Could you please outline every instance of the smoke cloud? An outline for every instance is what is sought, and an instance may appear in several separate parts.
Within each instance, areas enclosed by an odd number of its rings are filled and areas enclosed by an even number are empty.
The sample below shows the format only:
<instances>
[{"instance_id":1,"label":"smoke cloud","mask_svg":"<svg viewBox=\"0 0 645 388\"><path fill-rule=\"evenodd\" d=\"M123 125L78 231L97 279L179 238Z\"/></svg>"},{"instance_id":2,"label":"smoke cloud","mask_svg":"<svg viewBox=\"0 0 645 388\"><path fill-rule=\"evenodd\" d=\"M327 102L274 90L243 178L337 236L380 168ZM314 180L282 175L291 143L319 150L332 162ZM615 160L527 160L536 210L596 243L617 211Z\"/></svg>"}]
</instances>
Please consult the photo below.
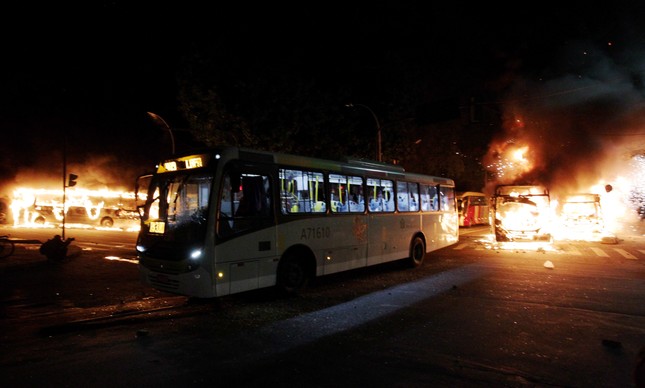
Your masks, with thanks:
<instances>
[{"instance_id":1,"label":"smoke cloud","mask_svg":"<svg viewBox=\"0 0 645 388\"><path fill-rule=\"evenodd\" d=\"M643 79L645 68L645 52L642 45L634 47L623 44L618 48L609 41L603 46L587 41L574 41L565 45L551 66L538 77L524 77L514 84L503 103L504 129L495 136L484 159L486 167L497 177L486 186L489 193L496 184L538 183L546 185L553 193L589 192L592 186L605 182L616 187L622 179L633 182L642 174L633 156L645 154L645 108ZM506 174L498 173L506 166L503 153L522 146L528 146L527 159L532 167L525 171L519 170ZM634 187L624 187L624 192L634 191Z\"/></svg>"}]
</instances>

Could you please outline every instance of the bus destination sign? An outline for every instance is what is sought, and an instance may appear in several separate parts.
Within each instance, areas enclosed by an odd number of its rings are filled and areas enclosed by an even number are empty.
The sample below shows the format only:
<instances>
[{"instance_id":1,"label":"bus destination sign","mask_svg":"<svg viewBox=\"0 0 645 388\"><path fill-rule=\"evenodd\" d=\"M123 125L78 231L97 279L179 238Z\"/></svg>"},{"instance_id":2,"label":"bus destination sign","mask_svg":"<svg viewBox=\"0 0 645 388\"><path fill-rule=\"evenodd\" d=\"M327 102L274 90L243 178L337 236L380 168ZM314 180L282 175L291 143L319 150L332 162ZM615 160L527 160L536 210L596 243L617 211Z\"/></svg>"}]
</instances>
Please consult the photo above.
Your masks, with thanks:
<instances>
[{"instance_id":1,"label":"bus destination sign","mask_svg":"<svg viewBox=\"0 0 645 388\"><path fill-rule=\"evenodd\" d=\"M205 166L207 160L206 155L193 155L189 156L165 161L157 168L157 173L174 172L172 171L186 170L200 168Z\"/></svg>"}]
</instances>

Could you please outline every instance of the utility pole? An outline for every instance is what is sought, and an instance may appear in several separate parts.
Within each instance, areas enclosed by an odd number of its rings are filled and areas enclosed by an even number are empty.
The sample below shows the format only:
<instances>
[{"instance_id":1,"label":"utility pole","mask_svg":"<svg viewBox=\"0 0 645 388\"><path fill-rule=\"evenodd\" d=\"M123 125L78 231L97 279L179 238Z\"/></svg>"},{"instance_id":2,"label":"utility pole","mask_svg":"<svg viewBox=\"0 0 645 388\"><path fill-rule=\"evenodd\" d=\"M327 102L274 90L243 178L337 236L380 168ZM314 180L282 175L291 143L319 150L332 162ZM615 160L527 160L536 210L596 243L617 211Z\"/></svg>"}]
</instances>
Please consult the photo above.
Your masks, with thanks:
<instances>
[{"instance_id":1,"label":"utility pole","mask_svg":"<svg viewBox=\"0 0 645 388\"><path fill-rule=\"evenodd\" d=\"M63 138L63 215L62 230L61 234L63 242L65 240L65 236L66 214L67 210L66 201L66 190L68 187L72 187L76 185L76 180L78 177L78 175L70 173L68 177L66 163L67 157L66 134Z\"/></svg>"}]
</instances>

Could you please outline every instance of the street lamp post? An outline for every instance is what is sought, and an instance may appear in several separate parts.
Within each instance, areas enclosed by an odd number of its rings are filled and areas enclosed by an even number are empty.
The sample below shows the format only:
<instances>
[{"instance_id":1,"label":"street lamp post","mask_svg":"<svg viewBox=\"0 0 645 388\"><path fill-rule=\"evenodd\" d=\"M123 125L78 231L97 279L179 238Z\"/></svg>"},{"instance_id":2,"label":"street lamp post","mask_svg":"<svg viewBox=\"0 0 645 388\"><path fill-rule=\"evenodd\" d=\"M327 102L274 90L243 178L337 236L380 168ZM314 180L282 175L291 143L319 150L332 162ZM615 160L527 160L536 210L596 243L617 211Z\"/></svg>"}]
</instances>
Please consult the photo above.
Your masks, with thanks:
<instances>
[{"instance_id":1,"label":"street lamp post","mask_svg":"<svg viewBox=\"0 0 645 388\"><path fill-rule=\"evenodd\" d=\"M175 142L173 133L170 127L162 117L152 112L147 112L147 113L155 122L164 126L168 131L170 135L171 142L172 148L172 155L176 154L175 153Z\"/></svg>"},{"instance_id":2,"label":"street lamp post","mask_svg":"<svg viewBox=\"0 0 645 388\"><path fill-rule=\"evenodd\" d=\"M382 160L382 145L381 128L380 124L376 115L371 108L363 104L356 104L350 103L345 105L347 106L345 107L352 107L357 106L362 107L366 109L370 112L374 119L376 124L377 130L377 139L378 149L377 158L380 163Z\"/></svg>"}]
</instances>

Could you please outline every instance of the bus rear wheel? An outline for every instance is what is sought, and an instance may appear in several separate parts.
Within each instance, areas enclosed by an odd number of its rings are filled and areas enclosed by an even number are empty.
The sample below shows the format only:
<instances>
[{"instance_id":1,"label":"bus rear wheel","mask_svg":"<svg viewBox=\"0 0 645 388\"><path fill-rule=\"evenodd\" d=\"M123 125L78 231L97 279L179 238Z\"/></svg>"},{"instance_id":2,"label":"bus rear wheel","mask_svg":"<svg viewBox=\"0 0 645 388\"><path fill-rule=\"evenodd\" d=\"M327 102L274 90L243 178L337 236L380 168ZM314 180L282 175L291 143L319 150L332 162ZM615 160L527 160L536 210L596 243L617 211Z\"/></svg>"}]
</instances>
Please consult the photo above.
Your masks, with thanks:
<instances>
[{"instance_id":1,"label":"bus rear wheel","mask_svg":"<svg viewBox=\"0 0 645 388\"><path fill-rule=\"evenodd\" d=\"M294 294L306 287L309 280L309 278L306 267L303 261L294 256L285 256L278 265L277 274L277 285L279 290L288 294Z\"/></svg>"},{"instance_id":2,"label":"bus rear wheel","mask_svg":"<svg viewBox=\"0 0 645 388\"><path fill-rule=\"evenodd\" d=\"M421 266L424 260L426 252L426 249L424 241L422 238L417 236L413 240L411 244L410 251L409 263L411 267L415 268Z\"/></svg>"},{"instance_id":3,"label":"bus rear wheel","mask_svg":"<svg viewBox=\"0 0 645 388\"><path fill-rule=\"evenodd\" d=\"M101 226L106 227L112 227L114 223L112 219L109 217L105 217L100 221Z\"/></svg>"}]
</instances>

